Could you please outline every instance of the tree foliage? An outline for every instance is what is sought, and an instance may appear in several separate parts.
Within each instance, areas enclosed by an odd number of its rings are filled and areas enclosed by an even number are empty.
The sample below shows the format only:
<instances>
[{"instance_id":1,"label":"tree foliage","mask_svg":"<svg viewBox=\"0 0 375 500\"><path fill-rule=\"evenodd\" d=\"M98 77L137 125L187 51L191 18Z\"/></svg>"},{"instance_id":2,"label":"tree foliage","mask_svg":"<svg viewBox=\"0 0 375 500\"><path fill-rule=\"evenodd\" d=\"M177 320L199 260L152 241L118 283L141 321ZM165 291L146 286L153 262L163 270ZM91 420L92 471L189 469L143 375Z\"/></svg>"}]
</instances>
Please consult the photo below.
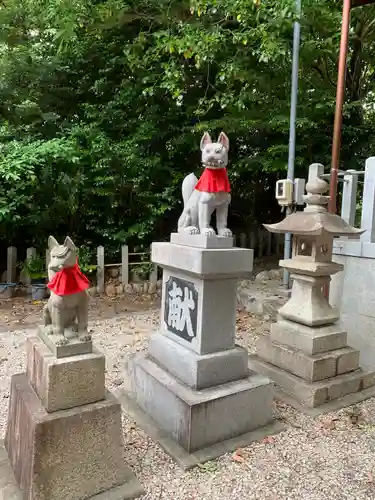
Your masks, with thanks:
<instances>
[{"instance_id":1,"label":"tree foliage","mask_svg":"<svg viewBox=\"0 0 375 500\"><path fill-rule=\"evenodd\" d=\"M0 46L0 237L4 243L43 247L48 234L69 235L88 246L104 243L115 248L120 242L148 244L152 238L163 238L174 226L181 208L180 185L183 177L192 170L199 174L199 137L206 128L216 135L223 128L232 140L229 172L233 187L232 226L243 229L279 216L274 199L274 181L285 172L288 151L291 57L295 0L106 0L5 0L0 6L1 37ZM296 173L305 176L307 165L315 160L329 165L334 112L341 15L341 0L304 0L301 21L300 83L297 128ZM347 92L343 135L342 168L362 168L364 158L372 154L374 122L375 8L369 6L353 11L347 77Z\"/></svg>"}]
</instances>

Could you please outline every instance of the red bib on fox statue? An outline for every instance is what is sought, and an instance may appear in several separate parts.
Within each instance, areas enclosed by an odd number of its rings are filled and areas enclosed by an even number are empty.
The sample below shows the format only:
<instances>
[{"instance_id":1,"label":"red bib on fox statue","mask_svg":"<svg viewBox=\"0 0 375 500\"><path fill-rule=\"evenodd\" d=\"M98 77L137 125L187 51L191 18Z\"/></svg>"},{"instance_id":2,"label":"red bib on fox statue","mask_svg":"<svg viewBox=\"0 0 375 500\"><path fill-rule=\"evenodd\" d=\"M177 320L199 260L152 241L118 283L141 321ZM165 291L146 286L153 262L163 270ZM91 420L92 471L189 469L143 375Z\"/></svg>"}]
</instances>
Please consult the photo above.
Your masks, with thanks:
<instances>
[{"instance_id":1,"label":"red bib on fox statue","mask_svg":"<svg viewBox=\"0 0 375 500\"><path fill-rule=\"evenodd\" d=\"M65 268L57 272L47 286L53 293L60 296L76 294L88 289L90 287L90 283L86 276L82 273L79 267L77 258L77 261L75 265L71 267Z\"/></svg>"},{"instance_id":2,"label":"red bib on fox statue","mask_svg":"<svg viewBox=\"0 0 375 500\"><path fill-rule=\"evenodd\" d=\"M226 168L210 168L206 167L198 182L195 187L195 189L202 192L213 193L224 192L229 193L231 188Z\"/></svg>"}]
</instances>

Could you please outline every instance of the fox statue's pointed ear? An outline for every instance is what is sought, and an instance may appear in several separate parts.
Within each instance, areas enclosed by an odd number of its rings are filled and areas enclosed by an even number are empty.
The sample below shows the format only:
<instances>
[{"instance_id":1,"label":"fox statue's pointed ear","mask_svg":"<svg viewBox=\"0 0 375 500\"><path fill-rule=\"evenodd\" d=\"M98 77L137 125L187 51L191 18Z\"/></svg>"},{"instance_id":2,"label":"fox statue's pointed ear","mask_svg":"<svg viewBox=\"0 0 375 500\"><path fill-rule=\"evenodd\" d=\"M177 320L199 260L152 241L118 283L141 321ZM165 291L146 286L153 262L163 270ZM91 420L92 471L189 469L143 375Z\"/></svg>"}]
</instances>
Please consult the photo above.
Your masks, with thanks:
<instances>
[{"instance_id":1,"label":"fox statue's pointed ear","mask_svg":"<svg viewBox=\"0 0 375 500\"><path fill-rule=\"evenodd\" d=\"M59 244L56 239L52 236L49 236L48 241L48 246L49 250L51 250L55 247L60 245Z\"/></svg>"},{"instance_id":2,"label":"fox statue's pointed ear","mask_svg":"<svg viewBox=\"0 0 375 500\"><path fill-rule=\"evenodd\" d=\"M209 133L207 132L205 132L201 140L200 147L201 150L203 150L206 145L213 142L212 141L212 140Z\"/></svg>"},{"instance_id":3,"label":"fox statue's pointed ear","mask_svg":"<svg viewBox=\"0 0 375 500\"><path fill-rule=\"evenodd\" d=\"M69 236L68 236L65 238L64 245L65 246L73 250L75 250L75 246L73 242Z\"/></svg>"},{"instance_id":4,"label":"fox statue's pointed ear","mask_svg":"<svg viewBox=\"0 0 375 500\"><path fill-rule=\"evenodd\" d=\"M228 152L229 150L229 139L225 133L223 132L221 132L218 139L218 143L222 144L227 150Z\"/></svg>"}]
</instances>

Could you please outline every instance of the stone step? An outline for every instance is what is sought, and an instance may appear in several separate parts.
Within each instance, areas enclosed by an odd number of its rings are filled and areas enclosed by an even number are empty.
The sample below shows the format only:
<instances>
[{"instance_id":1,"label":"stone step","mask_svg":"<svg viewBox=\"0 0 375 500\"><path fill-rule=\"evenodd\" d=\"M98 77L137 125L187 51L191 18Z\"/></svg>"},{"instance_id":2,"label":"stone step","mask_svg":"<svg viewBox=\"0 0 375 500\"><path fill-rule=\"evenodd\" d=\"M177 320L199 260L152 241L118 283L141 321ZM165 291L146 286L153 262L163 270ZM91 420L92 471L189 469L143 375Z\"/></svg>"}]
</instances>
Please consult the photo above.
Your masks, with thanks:
<instances>
[{"instance_id":1,"label":"stone step","mask_svg":"<svg viewBox=\"0 0 375 500\"><path fill-rule=\"evenodd\" d=\"M104 400L94 403L51 413L47 413L40 400L28 381L26 374L17 374L12 377L10 394L8 422L5 444L10 464L24 500L66 500L87 499L108 500L133 499L144 494L144 490L124 461L124 445L121 424L121 407L117 399L108 391ZM0 498L11 498L4 495L0 488Z\"/></svg>"},{"instance_id":2,"label":"stone step","mask_svg":"<svg viewBox=\"0 0 375 500\"><path fill-rule=\"evenodd\" d=\"M311 327L283 319L280 317L277 321L271 325L270 334L271 340L276 343L289 346L305 352L311 355L325 352L342 348L347 346L347 333L338 325L334 325L315 327Z\"/></svg>"},{"instance_id":3,"label":"stone step","mask_svg":"<svg viewBox=\"0 0 375 500\"><path fill-rule=\"evenodd\" d=\"M269 424L273 421L272 406L272 383L266 378L261 375L252 373L245 379L201 390L194 390L182 383L143 354L139 354L129 359L127 367L131 388L131 393L137 405L154 420L160 429L165 432L184 449L190 453L239 436Z\"/></svg>"},{"instance_id":4,"label":"stone step","mask_svg":"<svg viewBox=\"0 0 375 500\"><path fill-rule=\"evenodd\" d=\"M347 346L340 349L330 351L325 353L310 355L302 351L289 346L284 345L271 341L270 335L263 335L259 337L257 344L257 355L264 360L309 382L314 382L334 377L338 375L350 372L359 368L359 351Z\"/></svg>"},{"instance_id":5,"label":"stone step","mask_svg":"<svg viewBox=\"0 0 375 500\"><path fill-rule=\"evenodd\" d=\"M200 355L174 341L165 335L157 333L150 337L148 349L148 357L154 361L161 367L190 387L194 389L202 389L223 384L248 377L248 352L242 347L236 346L232 349L226 350L204 355Z\"/></svg>"},{"instance_id":6,"label":"stone step","mask_svg":"<svg viewBox=\"0 0 375 500\"><path fill-rule=\"evenodd\" d=\"M249 356L249 368L254 371L270 378L282 391L296 400L303 406L314 408L341 397L367 389L375 385L375 373L372 371L365 371L358 369L349 373L320 381L310 383L297 376L261 359L256 355Z\"/></svg>"}]
</instances>

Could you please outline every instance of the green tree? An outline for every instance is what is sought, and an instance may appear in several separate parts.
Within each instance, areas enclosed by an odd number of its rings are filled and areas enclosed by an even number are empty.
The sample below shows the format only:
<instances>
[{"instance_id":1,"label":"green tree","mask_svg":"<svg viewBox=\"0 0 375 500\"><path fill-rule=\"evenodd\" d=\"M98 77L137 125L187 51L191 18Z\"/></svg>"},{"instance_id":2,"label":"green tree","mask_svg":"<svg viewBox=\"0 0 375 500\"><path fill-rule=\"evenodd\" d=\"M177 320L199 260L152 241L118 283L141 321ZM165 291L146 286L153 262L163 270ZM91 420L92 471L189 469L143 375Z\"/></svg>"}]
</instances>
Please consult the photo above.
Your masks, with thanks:
<instances>
[{"instance_id":1,"label":"green tree","mask_svg":"<svg viewBox=\"0 0 375 500\"><path fill-rule=\"evenodd\" d=\"M180 186L184 175L193 170L199 174L199 138L205 129L217 135L223 128L230 137L231 147L229 172L233 187L232 226L240 230L281 216L273 197L276 178L285 175L288 147L292 33L295 16L293 0L194 0L189 1L144 0L136 2L121 0L96 1L92 0L7 0L0 8L0 21L3 27L0 49L0 146L0 238L13 244L43 247L49 232L58 236L68 233L78 242L90 246L103 243L117 249L120 242L149 244L152 238L163 238L174 227L181 207ZM342 1L322 0L304 0L303 5L297 140L296 173L305 177L307 165L317 160L329 165L334 109ZM353 11L343 135L342 168L362 168L364 158L370 155L373 144L374 113L372 105L374 89L374 5Z\"/></svg>"}]
</instances>

